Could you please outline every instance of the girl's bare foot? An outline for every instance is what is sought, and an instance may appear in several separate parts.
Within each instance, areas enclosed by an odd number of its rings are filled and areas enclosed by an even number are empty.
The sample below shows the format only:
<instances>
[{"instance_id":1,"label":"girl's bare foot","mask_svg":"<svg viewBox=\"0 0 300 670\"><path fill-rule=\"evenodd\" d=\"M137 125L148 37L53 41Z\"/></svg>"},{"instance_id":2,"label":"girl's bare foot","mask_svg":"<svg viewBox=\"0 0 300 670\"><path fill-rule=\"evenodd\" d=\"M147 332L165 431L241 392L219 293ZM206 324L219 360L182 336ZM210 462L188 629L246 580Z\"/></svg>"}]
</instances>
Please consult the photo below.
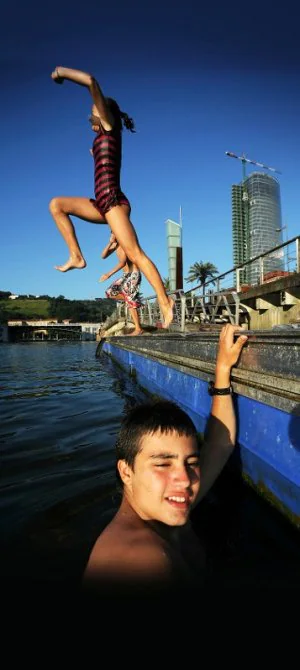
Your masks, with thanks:
<instances>
[{"instance_id":1,"label":"girl's bare foot","mask_svg":"<svg viewBox=\"0 0 300 670\"><path fill-rule=\"evenodd\" d=\"M134 336L143 334L145 332L141 329L137 330L138 329L133 329L135 330L128 334L130 336Z\"/></svg>"},{"instance_id":2,"label":"girl's bare foot","mask_svg":"<svg viewBox=\"0 0 300 670\"><path fill-rule=\"evenodd\" d=\"M170 296L168 296L169 305L166 309L162 309L163 313L164 321L164 323L162 327L165 329L167 329L173 320L174 317L173 310L175 302L173 298Z\"/></svg>"},{"instance_id":3,"label":"girl's bare foot","mask_svg":"<svg viewBox=\"0 0 300 670\"><path fill-rule=\"evenodd\" d=\"M86 262L84 258L82 257L74 257L70 256L69 260L63 265L59 266L55 266L55 269L60 271L62 272L66 272L73 269L82 269L86 267Z\"/></svg>"}]
</instances>

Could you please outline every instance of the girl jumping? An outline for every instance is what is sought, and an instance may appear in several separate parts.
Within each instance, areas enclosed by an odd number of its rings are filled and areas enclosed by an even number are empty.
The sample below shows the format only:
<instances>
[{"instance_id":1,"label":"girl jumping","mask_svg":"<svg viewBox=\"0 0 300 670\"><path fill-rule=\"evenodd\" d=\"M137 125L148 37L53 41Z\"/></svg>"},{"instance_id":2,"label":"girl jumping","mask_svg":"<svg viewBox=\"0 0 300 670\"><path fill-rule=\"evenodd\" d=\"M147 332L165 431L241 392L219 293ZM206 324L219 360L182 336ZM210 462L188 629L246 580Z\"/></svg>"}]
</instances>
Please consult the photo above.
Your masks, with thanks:
<instances>
[{"instance_id":1,"label":"girl jumping","mask_svg":"<svg viewBox=\"0 0 300 670\"><path fill-rule=\"evenodd\" d=\"M70 215L94 223L107 223L127 257L145 276L155 291L164 320L163 328L168 328L173 319L174 300L167 295L160 275L156 267L141 248L134 228L130 219L131 206L120 186L120 179L122 148L122 132L123 124L129 131L134 132L134 121L121 111L116 101L104 96L96 79L90 74L78 70L57 66L51 75L54 82L61 84L67 79L87 88L91 95L93 102L90 120L91 126L96 135L93 145L93 153L95 169L94 180L95 199L80 197L54 197L50 203L50 211L58 228L68 247L70 255L68 261L63 265L55 266L57 270L64 272L74 269L82 269L87 265L81 251Z\"/></svg>"}]
</instances>

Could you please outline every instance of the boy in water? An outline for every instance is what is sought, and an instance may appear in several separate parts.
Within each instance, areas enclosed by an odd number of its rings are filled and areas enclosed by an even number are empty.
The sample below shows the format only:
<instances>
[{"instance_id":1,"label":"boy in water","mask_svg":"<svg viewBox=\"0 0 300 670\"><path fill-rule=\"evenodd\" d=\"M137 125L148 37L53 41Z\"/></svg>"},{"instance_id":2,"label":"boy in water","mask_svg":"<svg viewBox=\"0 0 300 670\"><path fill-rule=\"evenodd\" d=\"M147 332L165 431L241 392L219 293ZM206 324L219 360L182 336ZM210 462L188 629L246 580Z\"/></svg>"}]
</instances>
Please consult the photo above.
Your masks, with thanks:
<instances>
[{"instance_id":1,"label":"boy in water","mask_svg":"<svg viewBox=\"0 0 300 670\"><path fill-rule=\"evenodd\" d=\"M117 241L113 232L110 237L109 242L102 251L101 257L105 259L115 251L119 261L118 265L107 273L102 275L99 280L100 282L104 281L123 268L123 276L114 281L105 292L107 297L117 300L124 300L128 306L131 317L135 327L130 335L135 336L143 333L140 322L137 310L142 305L139 294L139 288L141 281L141 274L136 265L129 260Z\"/></svg>"},{"instance_id":2,"label":"boy in water","mask_svg":"<svg viewBox=\"0 0 300 670\"><path fill-rule=\"evenodd\" d=\"M221 472L234 448L236 437L236 421L230 382L231 367L235 365L248 336L241 335L234 341L237 327L227 324L221 331L215 371L215 381L211 392L213 399L205 436L205 441L200 450L195 426L189 416L174 403L167 401L154 402L134 407L123 421L116 445L117 476L122 488L122 501L117 513L98 538L91 552L84 575L84 586L91 595L144 596L173 592L178 594L178 588L194 592L196 587L203 586L204 563L205 555L199 539L191 526L190 513L196 504L203 499Z\"/></svg>"}]
</instances>

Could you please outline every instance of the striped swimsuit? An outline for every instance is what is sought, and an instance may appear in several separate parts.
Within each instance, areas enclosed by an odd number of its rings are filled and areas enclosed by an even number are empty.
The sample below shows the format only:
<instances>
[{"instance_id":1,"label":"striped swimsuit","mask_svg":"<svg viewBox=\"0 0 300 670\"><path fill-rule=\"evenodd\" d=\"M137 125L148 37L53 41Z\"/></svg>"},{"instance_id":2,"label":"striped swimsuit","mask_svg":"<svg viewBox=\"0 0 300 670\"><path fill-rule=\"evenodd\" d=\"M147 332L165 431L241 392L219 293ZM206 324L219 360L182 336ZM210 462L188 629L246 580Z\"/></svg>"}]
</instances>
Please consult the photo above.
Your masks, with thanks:
<instances>
[{"instance_id":1,"label":"striped swimsuit","mask_svg":"<svg viewBox=\"0 0 300 670\"><path fill-rule=\"evenodd\" d=\"M95 198L92 202L103 217L113 206L124 204L130 207L130 203L120 188L121 152L121 131L116 128L108 131L101 128L93 143L94 171L94 184Z\"/></svg>"}]
</instances>

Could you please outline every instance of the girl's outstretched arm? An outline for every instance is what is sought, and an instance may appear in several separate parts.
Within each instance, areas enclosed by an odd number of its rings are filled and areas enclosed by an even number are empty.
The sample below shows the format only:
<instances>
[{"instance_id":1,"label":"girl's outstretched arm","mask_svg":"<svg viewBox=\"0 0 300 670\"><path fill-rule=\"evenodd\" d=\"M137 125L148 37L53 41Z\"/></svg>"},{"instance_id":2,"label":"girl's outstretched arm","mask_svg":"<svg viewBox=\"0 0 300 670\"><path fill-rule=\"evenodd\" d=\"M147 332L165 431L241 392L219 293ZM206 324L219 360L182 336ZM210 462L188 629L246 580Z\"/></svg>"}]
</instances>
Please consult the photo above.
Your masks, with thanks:
<instances>
[{"instance_id":1,"label":"girl's outstretched arm","mask_svg":"<svg viewBox=\"0 0 300 670\"><path fill-rule=\"evenodd\" d=\"M125 253L122 248L119 247L117 253L119 261L118 265L116 266L111 270L107 273L101 276L99 280L101 282L106 280L121 269L124 268L127 262L127 258ZM112 233L111 239L113 237L114 237ZM109 254L108 254L104 257L106 258Z\"/></svg>"},{"instance_id":2,"label":"girl's outstretched arm","mask_svg":"<svg viewBox=\"0 0 300 670\"><path fill-rule=\"evenodd\" d=\"M99 115L101 123L106 130L110 130L112 128L114 121L113 117L110 112L104 96L96 79L90 74L82 71L61 66L57 66L50 76L57 83L63 83L64 79L67 79L87 88L88 88Z\"/></svg>"},{"instance_id":3,"label":"girl's outstretched arm","mask_svg":"<svg viewBox=\"0 0 300 670\"><path fill-rule=\"evenodd\" d=\"M105 281L111 277L112 275L116 273L123 268L126 264L126 262L121 262L111 270L100 277L99 282L101 282Z\"/></svg>"}]
</instances>

